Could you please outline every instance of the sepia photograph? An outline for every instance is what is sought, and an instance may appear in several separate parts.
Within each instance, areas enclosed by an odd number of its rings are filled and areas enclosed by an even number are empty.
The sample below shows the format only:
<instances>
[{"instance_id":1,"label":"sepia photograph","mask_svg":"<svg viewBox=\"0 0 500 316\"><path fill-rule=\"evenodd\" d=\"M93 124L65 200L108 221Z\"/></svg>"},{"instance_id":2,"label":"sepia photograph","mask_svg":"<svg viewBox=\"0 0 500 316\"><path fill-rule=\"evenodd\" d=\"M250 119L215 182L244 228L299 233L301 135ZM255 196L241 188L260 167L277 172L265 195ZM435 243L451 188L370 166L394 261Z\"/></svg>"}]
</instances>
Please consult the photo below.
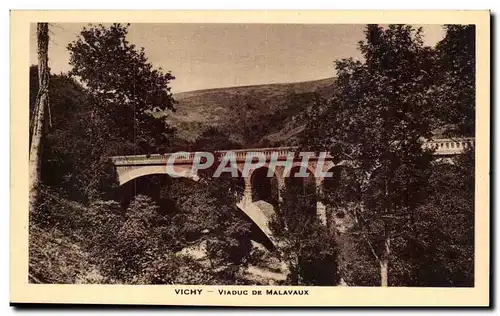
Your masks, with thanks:
<instances>
[{"instance_id":1,"label":"sepia photograph","mask_svg":"<svg viewBox=\"0 0 500 316\"><path fill-rule=\"evenodd\" d=\"M144 22L132 20L61 22L41 19L29 21L28 60L23 58L29 92L24 108L27 152L22 168L27 170L26 210L27 260L24 282L29 286L56 285L170 286L167 294L194 299L198 295L210 295L220 301L236 297L305 298L319 288L347 291L351 288L427 288L431 289L478 288L477 229L488 233L488 202L479 210L476 205L478 180L487 184L489 177L476 178L479 154L489 156L489 144L478 153L477 138L478 26L474 23L324 23L286 23ZM486 218L486 227L477 227L478 211Z\"/></svg>"}]
</instances>

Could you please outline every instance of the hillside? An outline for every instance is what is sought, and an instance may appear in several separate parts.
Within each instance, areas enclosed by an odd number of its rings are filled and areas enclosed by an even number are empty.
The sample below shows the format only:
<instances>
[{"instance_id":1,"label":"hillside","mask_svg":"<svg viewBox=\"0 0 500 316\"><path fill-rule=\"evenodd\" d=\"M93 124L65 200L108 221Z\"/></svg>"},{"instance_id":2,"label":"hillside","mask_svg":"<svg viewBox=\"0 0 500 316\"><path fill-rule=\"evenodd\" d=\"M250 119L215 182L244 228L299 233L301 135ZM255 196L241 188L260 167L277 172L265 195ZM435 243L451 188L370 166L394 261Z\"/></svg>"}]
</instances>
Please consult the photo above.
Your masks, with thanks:
<instances>
[{"instance_id":1,"label":"hillside","mask_svg":"<svg viewBox=\"0 0 500 316\"><path fill-rule=\"evenodd\" d=\"M292 126L291 118L309 105L312 95L316 93L327 98L332 95L334 78L328 78L319 80L293 83L271 84L210 89L185 92L173 95L175 99L179 102L175 113L169 115L168 119L169 123L178 129L178 136L183 139L192 141L210 126L214 126L223 131L234 141L243 146L257 146L267 142L282 142L291 137L296 131L300 130L300 126Z\"/></svg>"}]
</instances>

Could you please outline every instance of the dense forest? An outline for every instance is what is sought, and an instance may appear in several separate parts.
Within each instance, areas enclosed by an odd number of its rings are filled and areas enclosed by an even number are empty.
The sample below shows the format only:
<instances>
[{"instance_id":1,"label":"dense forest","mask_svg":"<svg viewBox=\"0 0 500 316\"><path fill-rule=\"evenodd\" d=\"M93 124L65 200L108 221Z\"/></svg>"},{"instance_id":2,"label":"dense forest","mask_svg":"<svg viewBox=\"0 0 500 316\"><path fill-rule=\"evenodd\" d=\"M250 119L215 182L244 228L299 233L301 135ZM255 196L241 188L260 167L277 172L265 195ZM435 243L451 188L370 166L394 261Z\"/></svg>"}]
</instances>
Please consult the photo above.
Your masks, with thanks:
<instances>
[{"instance_id":1,"label":"dense forest","mask_svg":"<svg viewBox=\"0 0 500 316\"><path fill-rule=\"evenodd\" d=\"M87 26L67 48L70 54L70 72L50 75L50 126L44 133L40 184L36 207L30 211L29 282L42 283L198 284L250 284L388 286L474 286L474 148L454 157L452 163L439 163L428 149L422 149L422 140L436 136L473 137L475 129L475 26L447 25L445 37L433 47L423 45L422 30L408 25L366 25L364 40L358 44L363 60L344 59L335 61L335 78L307 83L220 89L184 93L178 97L169 90L175 74L154 67L148 60L145 50L127 40L129 25ZM358 162L355 169L343 169L325 186L321 194L311 193L306 184L292 181L283 190L270 226L278 242L275 247L263 247L254 224L235 206L244 193L241 179L228 177L214 178L207 169L197 182L160 175L141 177L120 187L109 156L185 151L247 148L295 145L303 149L329 152L337 161L348 160ZM38 89L38 67L31 65L30 70L30 114L35 106ZM341 224L324 226L315 215L316 203L319 199L327 205L328 217ZM191 119L196 114L204 120Z\"/></svg>"}]
</instances>

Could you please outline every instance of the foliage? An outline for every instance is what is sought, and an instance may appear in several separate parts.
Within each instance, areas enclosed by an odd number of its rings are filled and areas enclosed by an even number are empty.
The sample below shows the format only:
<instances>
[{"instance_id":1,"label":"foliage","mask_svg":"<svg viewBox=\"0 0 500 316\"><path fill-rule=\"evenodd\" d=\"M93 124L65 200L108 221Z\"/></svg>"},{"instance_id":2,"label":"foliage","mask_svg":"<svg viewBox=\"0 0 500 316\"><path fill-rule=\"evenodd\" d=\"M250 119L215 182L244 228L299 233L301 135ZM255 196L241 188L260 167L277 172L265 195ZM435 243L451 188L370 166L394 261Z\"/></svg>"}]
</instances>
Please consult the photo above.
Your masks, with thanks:
<instances>
[{"instance_id":1,"label":"foliage","mask_svg":"<svg viewBox=\"0 0 500 316\"><path fill-rule=\"evenodd\" d=\"M150 198L139 195L130 205L124 214L117 214L118 209L108 209L106 213L99 208L112 206L101 203L93 206L93 211L97 213L93 218L93 230L105 230L92 236L98 237L93 242L93 257L99 259L102 268L110 279L119 280L123 283L135 283L138 275L158 257L168 252L172 246L168 233L168 225L165 225L165 219L158 212L158 208Z\"/></svg>"},{"instance_id":2,"label":"foliage","mask_svg":"<svg viewBox=\"0 0 500 316\"><path fill-rule=\"evenodd\" d=\"M250 238L251 228L249 220L244 217L236 205L241 199L243 192L243 186L240 179L222 176L218 178L211 177L215 169L208 169L199 172L200 180L190 186L186 186L181 183L174 183L170 191L171 197L176 203L181 211L176 220L182 222L183 232L191 241L196 243L205 242L208 258L213 268L219 268L226 265L242 265L246 264L250 254L251 247Z\"/></svg>"},{"instance_id":3,"label":"foliage","mask_svg":"<svg viewBox=\"0 0 500 316\"><path fill-rule=\"evenodd\" d=\"M174 109L175 102L170 91L169 82L174 79L170 72L163 73L161 69L154 69L152 64L147 59L144 48L137 50L135 45L130 43L126 38L128 31L128 24L124 26L118 23L114 23L109 28L102 25L84 28L77 40L69 44L71 70L70 75L79 77L86 87L90 95L90 100L111 125L114 134L118 135L121 139L134 145L137 153L163 152L167 149L169 134L173 131L167 126L163 116L154 114Z\"/></svg>"},{"instance_id":4,"label":"foliage","mask_svg":"<svg viewBox=\"0 0 500 316\"><path fill-rule=\"evenodd\" d=\"M350 286L376 286L380 285L380 280L379 273L380 268L379 263L373 260L373 256L363 237L355 230L344 232L336 235L336 240L339 250L338 262L339 268L339 273L346 284Z\"/></svg>"},{"instance_id":5,"label":"foliage","mask_svg":"<svg viewBox=\"0 0 500 316\"><path fill-rule=\"evenodd\" d=\"M454 136L474 136L475 130L475 25L445 25L446 34L445 38L438 43L436 47L437 59L437 81L435 89L433 93L437 101L437 117L440 118L440 123L449 125L448 134Z\"/></svg>"},{"instance_id":6,"label":"foliage","mask_svg":"<svg viewBox=\"0 0 500 316\"><path fill-rule=\"evenodd\" d=\"M273 217L270 224L271 229L283 261L287 264L289 271L288 282L292 285L337 285L339 280L337 261L338 254L334 236L319 220L316 214L316 207L315 196L310 194L310 190L301 183L290 183L282 192L282 202L277 213Z\"/></svg>"},{"instance_id":7,"label":"foliage","mask_svg":"<svg viewBox=\"0 0 500 316\"><path fill-rule=\"evenodd\" d=\"M474 186L475 182L474 149L470 147L464 155L454 157L454 165L438 165L434 168L431 180L431 187L432 191L427 202L421 208L419 213L417 233L412 252L413 261L417 270L416 277L412 284L419 286L449 286L453 287L468 286L474 286ZM423 249L417 253L415 249Z\"/></svg>"}]
</instances>

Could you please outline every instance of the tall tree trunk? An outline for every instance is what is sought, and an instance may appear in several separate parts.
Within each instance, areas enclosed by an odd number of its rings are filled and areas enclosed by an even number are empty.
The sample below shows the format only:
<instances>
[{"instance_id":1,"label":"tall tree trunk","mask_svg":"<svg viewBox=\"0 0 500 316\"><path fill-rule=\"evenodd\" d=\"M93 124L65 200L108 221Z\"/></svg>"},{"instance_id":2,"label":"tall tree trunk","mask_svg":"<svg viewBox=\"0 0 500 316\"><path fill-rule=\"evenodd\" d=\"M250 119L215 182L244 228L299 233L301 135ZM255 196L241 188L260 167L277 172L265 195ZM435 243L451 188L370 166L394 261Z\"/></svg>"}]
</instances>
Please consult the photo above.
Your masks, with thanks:
<instances>
[{"instance_id":1,"label":"tall tree trunk","mask_svg":"<svg viewBox=\"0 0 500 316\"><path fill-rule=\"evenodd\" d=\"M388 285L388 261L385 257L380 263L381 285L383 287L387 287Z\"/></svg>"},{"instance_id":2,"label":"tall tree trunk","mask_svg":"<svg viewBox=\"0 0 500 316\"><path fill-rule=\"evenodd\" d=\"M44 122L46 110L48 106L49 98L48 90L49 84L48 55L48 43L49 39L48 32L48 23L38 23L37 28L38 54L38 66L39 88L36 100L35 108L30 123L30 132L31 136L29 156L29 181L30 185L29 192L29 206L32 211L37 199L38 187L40 179L41 151L42 149L42 138L44 130Z\"/></svg>"},{"instance_id":3,"label":"tall tree trunk","mask_svg":"<svg viewBox=\"0 0 500 316\"><path fill-rule=\"evenodd\" d=\"M380 259L380 265L381 287L388 287L388 276L390 248L390 234L388 225L387 220L384 220L384 247L383 247ZM385 201L385 215L389 215L392 209L391 200L391 196L387 180L388 176L386 172L384 181Z\"/></svg>"},{"instance_id":4,"label":"tall tree trunk","mask_svg":"<svg viewBox=\"0 0 500 316\"><path fill-rule=\"evenodd\" d=\"M386 233L386 237L385 239L383 253L381 257L380 264L380 268L381 286L383 287L387 287L388 285L388 271L390 248L390 237L388 233Z\"/></svg>"}]
</instances>

